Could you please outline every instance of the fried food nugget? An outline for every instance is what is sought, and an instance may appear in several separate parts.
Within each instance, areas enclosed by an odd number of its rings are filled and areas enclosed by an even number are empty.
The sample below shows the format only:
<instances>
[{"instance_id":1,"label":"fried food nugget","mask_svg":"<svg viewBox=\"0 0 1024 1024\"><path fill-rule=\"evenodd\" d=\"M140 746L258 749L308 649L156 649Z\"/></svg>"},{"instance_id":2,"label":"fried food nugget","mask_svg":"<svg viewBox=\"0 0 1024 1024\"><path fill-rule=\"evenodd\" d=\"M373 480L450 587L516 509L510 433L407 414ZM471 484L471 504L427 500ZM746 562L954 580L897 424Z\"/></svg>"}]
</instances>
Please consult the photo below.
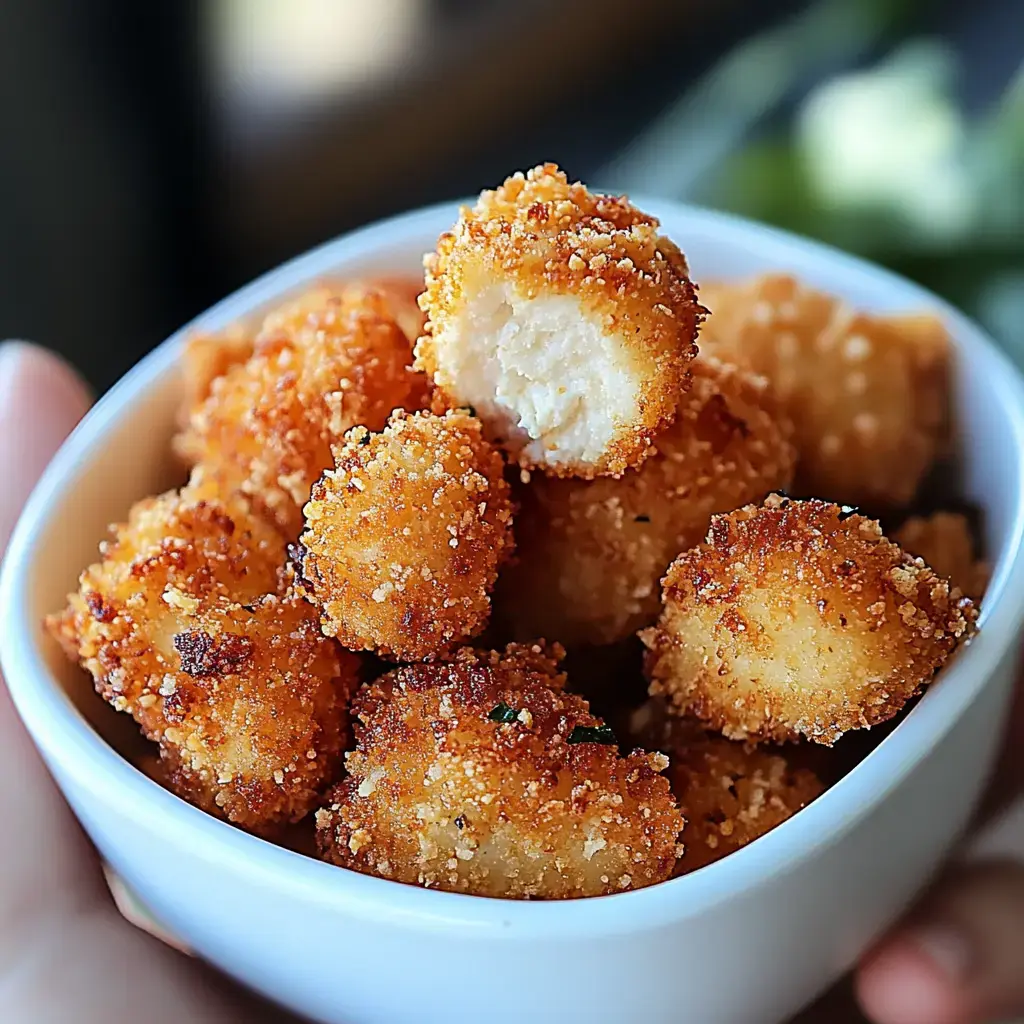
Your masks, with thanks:
<instances>
[{"instance_id":1,"label":"fried food nugget","mask_svg":"<svg viewBox=\"0 0 1024 1024\"><path fill-rule=\"evenodd\" d=\"M800 764L800 747L772 748L734 741L710 732L691 719L671 715L655 700L649 701L634 713L634 727L643 746L662 751L669 757L667 775L686 822L684 851L676 865L674 876L685 874L718 860L761 837L818 797L826 789L816 772Z\"/></svg>"},{"instance_id":2,"label":"fried food nugget","mask_svg":"<svg viewBox=\"0 0 1024 1024\"><path fill-rule=\"evenodd\" d=\"M772 274L736 284L702 286L701 299L712 312L701 332L701 350L769 378L783 409L795 423L798 457L795 493L881 509L906 506L946 441L949 417L949 339L941 322L933 316L872 316L856 312L838 299L803 286L791 276Z\"/></svg>"},{"instance_id":3,"label":"fried food nugget","mask_svg":"<svg viewBox=\"0 0 1024 1024\"><path fill-rule=\"evenodd\" d=\"M796 455L788 439L791 428L772 408L764 380L702 356L693 361L691 390L682 395L675 422L655 439L655 454L619 479L602 478L590 481L550 478L535 474L521 493L522 506L516 518L517 561L501 575L495 598L496 617L515 639L554 635L568 646L614 643L656 620L660 606L660 580L674 557L704 539L713 513L727 512L790 485Z\"/></svg>"},{"instance_id":4,"label":"fried food nugget","mask_svg":"<svg viewBox=\"0 0 1024 1024\"><path fill-rule=\"evenodd\" d=\"M566 692L556 661L561 651L511 644L504 653L460 650L453 662L401 667L360 691L353 704L358 748L346 756L347 774L315 817L322 857L338 865L408 883L483 896L563 898L605 894L650 885L671 876L683 822L664 778L665 756L638 751L620 758L613 736L579 696Z\"/></svg>"},{"instance_id":5,"label":"fried food nugget","mask_svg":"<svg viewBox=\"0 0 1024 1024\"><path fill-rule=\"evenodd\" d=\"M485 626L490 612L490 595L500 564L512 553L512 507L501 454L483 438L479 421L461 411L438 416L427 413L397 414L380 435L356 428L336 451L335 466L314 485L300 544L301 571L309 599L321 609L323 630L349 648L371 650L397 660L423 660L444 654Z\"/></svg>"},{"instance_id":6,"label":"fried food nugget","mask_svg":"<svg viewBox=\"0 0 1024 1024\"><path fill-rule=\"evenodd\" d=\"M974 541L968 521L963 514L940 511L926 517L913 517L905 521L895 533L894 538L909 554L922 559L940 575L951 580L968 596L979 602L985 593L990 576L990 567L986 562L977 558Z\"/></svg>"},{"instance_id":7,"label":"fried food nugget","mask_svg":"<svg viewBox=\"0 0 1024 1024\"><path fill-rule=\"evenodd\" d=\"M772 496L763 504L713 518L707 541L678 557L663 581L664 608L658 625L642 633L651 694L665 696L680 714L692 714L731 739L793 741L801 736L829 746L847 730L871 726L893 717L931 678L959 644L973 635L977 612L972 602L921 562L884 537L877 522L820 500L796 501Z\"/></svg>"},{"instance_id":8,"label":"fried food nugget","mask_svg":"<svg viewBox=\"0 0 1024 1024\"><path fill-rule=\"evenodd\" d=\"M284 560L283 540L269 525L247 518L241 508L196 499L188 489L139 502L101 550L101 560L85 570L65 612L47 623L69 652L94 678L97 691L118 710L132 714L147 738L158 743L168 785L186 800L255 832L269 832L308 813L339 767L348 731L347 702L357 682L358 660L321 635L314 610L298 595L277 596L279 569Z\"/></svg>"},{"instance_id":9,"label":"fried food nugget","mask_svg":"<svg viewBox=\"0 0 1024 1024\"><path fill-rule=\"evenodd\" d=\"M176 450L190 465L201 464L220 477L222 490L244 493L257 512L276 524L289 539L297 537L302 525L301 511L313 483L331 463L331 446L356 424L380 431L394 408L421 408L427 400L426 380L411 370L411 344L390 313L387 298L375 291L320 287L268 314L256 338L253 356L213 380L207 397L190 411L188 427L175 439Z\"/></svg>"},{"instance_id":10,"label":"fried food nugget","mask_svg":"<svg viewBox=\"0 0 1024 1024\"><path fill-rule=\"evenodd\" d=\"M426 324L426 317L418 303L418 298L424 287L423 279L388 277L352 282L348 287L355 290L374 291L379 293L383 296L390 314L398 324L409 341L410 345L414 345L423 332Z\"/></svg>"},{"instance_id":11,"label":"fried food nugget","mask_svg":"<svg viewBox=\"0 0 1024 1024\"><path fill-rule=\"evenodd\" d=\"M687 384L687 365L696 352L694 341L703 310L697 303L684 256L672 242L657 233L658 222L621 198L590 193L581 183L571 184L555 165L547 164L509 178L495 191L484 191L473 208L464 208L454 229L440 237L436 253L426 257L426 290L419 300L429 319L417 347L417 366L432 378L440 396L454 407L472 406L482 418L490 438L503 445L521 465L562 476L618 475L647 456L653 437L674 417L679 393Z\"/></svg>"},{"instance_id":12,"label":"fried food nugget","mask_svg":"<svg viewBox=\"0 0 1024 1024\"><path fill-rule=\"evenodd\" d=\"M192 410L206 401L210 394L214 380L225 375L231 368L248 360L253 353L254 341L250 334L240 325L234 325L221 333L195 335L186 342L181 360L185 396L179 418L182 427L187 427Z\"/></svg>"}]
</instances>

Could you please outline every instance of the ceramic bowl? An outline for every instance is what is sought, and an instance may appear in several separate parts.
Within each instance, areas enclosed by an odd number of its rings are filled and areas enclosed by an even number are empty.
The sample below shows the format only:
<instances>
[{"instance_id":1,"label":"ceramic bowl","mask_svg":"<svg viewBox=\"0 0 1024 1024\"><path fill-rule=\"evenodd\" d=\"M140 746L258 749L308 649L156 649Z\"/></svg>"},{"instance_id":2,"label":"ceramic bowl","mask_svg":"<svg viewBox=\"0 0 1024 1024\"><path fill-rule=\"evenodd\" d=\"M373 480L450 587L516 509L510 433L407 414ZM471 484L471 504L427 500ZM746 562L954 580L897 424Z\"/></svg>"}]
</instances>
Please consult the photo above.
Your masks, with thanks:
<instances>
[{"instance_id":1,"label":"ceramic bowl","mask_svg":"<svg viewBox=\"0 0 1024 1024\"><path fill-rule=\"evenodd\" d=\"M938 299L896 276L825 247L750 222L657 200L636 199L686 251L696 281L784 269L869 311L932 310L944 318L955 344L955 409L964 458L963 493L983 506L986 543L995 567L977 639L954 658L917 706L871 754L820 799L762 839L703 870L648 889L564 903L496 901L416 888L339 869L264 842L202 813L157 786L125 759L132 723L108 710L42 631L42 616L60 607L111 521L121 520L132 502L174 482L168 447L181 386L178 364L183 338L191 328L216 329L253 314L324 276L418 273L423 255L458 215L452 203L394 218L334 241L268 274L210 310L147 357L100 401L56 456L32 496L12 541L0 585L2 664L17 707L67 799L101 852L163 924L203 957L248 986L315 1020L340 1024L392 1021L426 1024L464 1018L495 1021L692 1022L699 1024L772 1024L785 1019L841 975L926 883L967 821L994 757L1011 687L1024 603L1021 541L1024 518L1024 389L1016 371L978 328Z\"/></svg>"}]
</instances>

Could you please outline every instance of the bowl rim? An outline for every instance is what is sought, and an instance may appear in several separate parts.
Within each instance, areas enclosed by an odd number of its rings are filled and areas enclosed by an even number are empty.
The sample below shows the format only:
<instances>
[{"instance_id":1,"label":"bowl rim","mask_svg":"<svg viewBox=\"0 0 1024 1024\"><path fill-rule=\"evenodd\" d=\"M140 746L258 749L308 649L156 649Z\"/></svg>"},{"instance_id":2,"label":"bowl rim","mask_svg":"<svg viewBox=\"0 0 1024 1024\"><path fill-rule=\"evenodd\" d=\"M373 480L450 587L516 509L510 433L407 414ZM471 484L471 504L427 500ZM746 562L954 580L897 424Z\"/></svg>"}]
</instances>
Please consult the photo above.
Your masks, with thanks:
<instances>
[{"instance_id":1,"label":"bowl rim","mask_svg":"<svg viewBox=\"0 0 1024 1024\"><path fill-rule=\"evenodd\" d=\"M33 563L51 521L64 515L76 480L89 469L110 428L176 370L182 340L207 322L236 319L298 287L329 275L332 265L379 252L384 243L453 223L459 207L472 199L440 203L382 220L325 243L273 269L200 314L145 357L97 403L55 455L28 500L11 539L0 575L0 663L16 708L48 764L74 774L74 784L102 804L116 803L121 817L176 847L188 841L194 857L221 862L253 884L328 910L380 920L384 915L406 926L432 932L457 926L495 937L621 935L702 914L718 903L736 898L832 844L881 803L951 729L1008 655L1024 620L1024 473L1018 473L1011 525L982 609L980 633L942 672L942 676L896 730L819 799L751 845L697 871L646 888L604 896L562 901L516 901L431 890L342 869L261 840L201 811L160 787L127 761L92 729L51 673L41 652L48 639L29 611ZM633 201L649 212L716 233L728 245L781 252L780 267L824 260L853 283L884 284L943 317L958 346L983 362L986 385L1007 424L1018 461L1024 463L1024 384L1015 366L977 326L937 296L889 271L824 244L730 214L639 195Z\"/></svg>"}]
</instances>

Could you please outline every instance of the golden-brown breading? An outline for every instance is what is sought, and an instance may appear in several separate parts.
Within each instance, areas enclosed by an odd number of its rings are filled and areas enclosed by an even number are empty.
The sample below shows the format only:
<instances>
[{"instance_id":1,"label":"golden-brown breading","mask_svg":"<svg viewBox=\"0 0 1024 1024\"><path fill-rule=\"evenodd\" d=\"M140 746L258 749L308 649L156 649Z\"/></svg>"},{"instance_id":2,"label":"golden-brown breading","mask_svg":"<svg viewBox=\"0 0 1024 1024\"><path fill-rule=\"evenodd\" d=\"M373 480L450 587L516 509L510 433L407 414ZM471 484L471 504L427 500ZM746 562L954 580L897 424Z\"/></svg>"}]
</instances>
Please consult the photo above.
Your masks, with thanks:
<instances>
[{"instance_id":1,"label":"golden-brown breading","mask_svg":"<svg viewBox=\"0 0 1024 1024\"><path fill-rule=\"evenodd\" d=\"M242 509L195 499L189 490L139 502L110 541L101 546L101 560L85 571L66 611L48 621L68 652L93 675L98 692L117 709L132 714L148 739L159 743L169 785L182 797L243 827L264 833L307 814L338 769L347 735L347 701L357 682L358 660L321 635L315 611L298 595L276 596L284 542L272 527L246 517Z\"/></svg>"},{"instance_id":2,"label":"golden-brown breading","mask_svg":"<svg viewBox=\"0 0 1024 1024\"><path fill-rule=\"evenodd\" d=\"M490 613L490 594L500 565L512 551L512 509L501 454L483 438L479 421L461 411L438 416L427 413L397 415L380 435L356 428L336 452L336 466L314 485L301 540L301 571L309 598L321 609L323 630L348 648L372 650L397 660L422 660L443 654L483 628Z\"/></svg>"},{"instance_id":3,"label":"golden-brown breading","mask_svg":"<svg viewBox=\"0 0 1024 1024\"><path fill-rule=\"evenodd\" d=\"M725 857L775 828L820 795L825 787L815 772L800 763L802 750L797 747L768 747L730 740L706 730L695 721L669 714L659 700L651 699L634 713L633 726L638 743L666 754L670 761L666 773L686 821L684 851L676 865L674 876L685 874Z\"/></svg>"},{"instance_id":4,"label":"golden-brown breading","mask_svg":"<svg viewBox=\"0 0 1024 1024\"><path fill-rule=\"evenodd\" d=\"M990 567L986 562L977 558L974 541L968 521L963 514L940 511L926 517L912 517L905 521L895 533L894 538L909 554L922 559L940 575L950 580L975 601L981 601L990 577Z\"/></svg>"},{"instance_id":5,"label":"golden-brown breading","mask_svg":"<svg viewBox=\"0 0 1024 1024\"><path fill-rule=\"evenodd\" d=\"M424 278L383 277L351 282L347 287L352 289L378 292L383 296L391 316L399 325L412 346L422 334L425 328L426 318L418 303L418 297L424 289Z\"/></svg>"},{"instance_id":6,"label":"golden-brown breading","mask_svg":"<svg viewBox=\"0 0 1024 1024\"><path fill-rule=\"evenodd\" d=\"M796 501L771 496L763 506L751 506L713 519L707 542L679 555L664 579L664 608L658 624L641 635L649 650L646 666L652 694L665 695L680 714L692 714L733 739L789 740L803 736L829 746L847 730L870 726L893 717L931 678L960 642L973 634L977 612L970 599L884 537L878 523L822 500Z\"/></svg>"},{"instance_id":7,"label":"golden-brown breading","mask_svg":"<svg viewBox=\"0 0 1024 1024\"><path fill-rule=\"evenodd\" d=\"M522 466L570 476L618 475L647 456L652 439L674 416L680 391L687 385L687 366L696 351L694 340L703 309L697 304L684 257L675 244L658 234L658 222L621 198L590 193L581 183L571 184L555 165L548 164L511 176L495 191L484 191L473 208L464 208L455 227L440 237L436 253L426 257L426 290L419 300L429 320L417 347L417 366L430 374L441 397L454 407L472 406L482 418L490 438L503 445Z\"/></svg>"},{"instance_id":8,"label":"golden-brown breading","mask_svg":"<svg viewBox=\"0 0 1024 1024\"><path fill-rule=\"evenodd\" d=\"M672 872L683 822L664 778L665 756L638 751L620 758L614 739L582 698L565 691L555 658L543 648L511 645L503 654L459 651L453 662L400 668L364 688L352 702L358 748L346 756L347 773L316 818L321 855L335 864L407 883L491 897L571 898L638 888L666 879Z\"/></svg>"},{"instance_id":9,"label":"golden-brown breading","mask_svg":"<svg viewBox=\"0 0 1024 1024\"><path fill-rule=\"evenodd\" d=\"M920 482L946 441L949 416L949 339L941 322L934 316L869 316L832 297L805 287L789 275L773 274L734 284L702 286L701 299L712 312L701 332L701 350L767 377L794 425L798 462L794 493L880 509L905 506L913 497Z\"/></svg>"},{"instance_id":10,"label":"golden-brown breading","mask_svg":"<svg viewBox=\"0 0 1024 1024\"><path fill-rule=\"evenodd\" d=\"M551 635L567 645L614 643L655 620L660 607L660 580L674 556L703 540L713 513L727 512L789 486L795 460L787 423L780 421L767 396L764 380L700 355L693 363L692 387L681 398L676 421L655 439L655 454L619 479L603 478L590 481L551 478L535 473L519 495L522 504L516 518L517 562L502 573L495 595L496 620L516 639Z\"/></svg>"},{"instance_id":11,"label":"golden-brown breading","mask_svg":"<svg viewBox=\"0 0 1024 1024\"><path fill-rule=\"evenodd\" d=\"M254 342L250 333L241 325L235 325L218 334L199 334L188 339L182 351L181 368L184 384L184 397L179 418L183 427L187 426L191 411L207 400L215 379L224 375L233 367L248 360L253 352Z\"/></svg>"},{"instance_id":12,"label":"golden-brown breading","mask_svg":"<svg viewBox=\"0 0 1024 1024\"><path fill-rule=\"evenodd\" d=\"M309 497L311 485L331 463L331 446L356 424L380 431L394 408L421 408L426 401L426 381L410 369L411 343L390 314L387 299L375 291L319 287L269 313L256 338L254 355L213 381L208 398L191 411L189 426L176 440L176 448L189 464L202 464L222 479L222 490L243 492L258 513L275 522L290 539L297 537L302 524L301 508Z\"/></svg>"}]
</instances>

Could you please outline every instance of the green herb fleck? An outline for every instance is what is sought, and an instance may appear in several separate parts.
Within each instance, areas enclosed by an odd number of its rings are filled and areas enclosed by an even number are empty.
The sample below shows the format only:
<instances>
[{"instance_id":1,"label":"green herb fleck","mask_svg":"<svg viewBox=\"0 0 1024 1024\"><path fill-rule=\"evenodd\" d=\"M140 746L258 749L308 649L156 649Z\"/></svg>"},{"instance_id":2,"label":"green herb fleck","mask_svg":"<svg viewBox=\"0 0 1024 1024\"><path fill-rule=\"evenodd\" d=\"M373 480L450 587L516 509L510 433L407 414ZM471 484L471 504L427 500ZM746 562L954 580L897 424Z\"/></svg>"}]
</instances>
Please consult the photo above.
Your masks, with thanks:
<instances>
[{"instance_id":1,"label":"green herb fleck","mask_svg":"<svg viewBox=\"0 0 1024 1024\"><path fill-rule=\"evenodd\" d=\"M517 720L518 712L503 702L499 702L488 714L488 719L495 722L504 723L510 723Z\"/></svg>"},{"instance_id":2,"label":"green herb fleck","mask_svg":"<svg viewBox=\"0 0 1024 1024\"><path fill-rule=\"evenodd\" d=\"M566 741L571 744L586 743L596 743L608 745L617 745L617 740L612 729L606 725L595 727L589 727L576 725Z\"/></svg>"}]
</instances>

